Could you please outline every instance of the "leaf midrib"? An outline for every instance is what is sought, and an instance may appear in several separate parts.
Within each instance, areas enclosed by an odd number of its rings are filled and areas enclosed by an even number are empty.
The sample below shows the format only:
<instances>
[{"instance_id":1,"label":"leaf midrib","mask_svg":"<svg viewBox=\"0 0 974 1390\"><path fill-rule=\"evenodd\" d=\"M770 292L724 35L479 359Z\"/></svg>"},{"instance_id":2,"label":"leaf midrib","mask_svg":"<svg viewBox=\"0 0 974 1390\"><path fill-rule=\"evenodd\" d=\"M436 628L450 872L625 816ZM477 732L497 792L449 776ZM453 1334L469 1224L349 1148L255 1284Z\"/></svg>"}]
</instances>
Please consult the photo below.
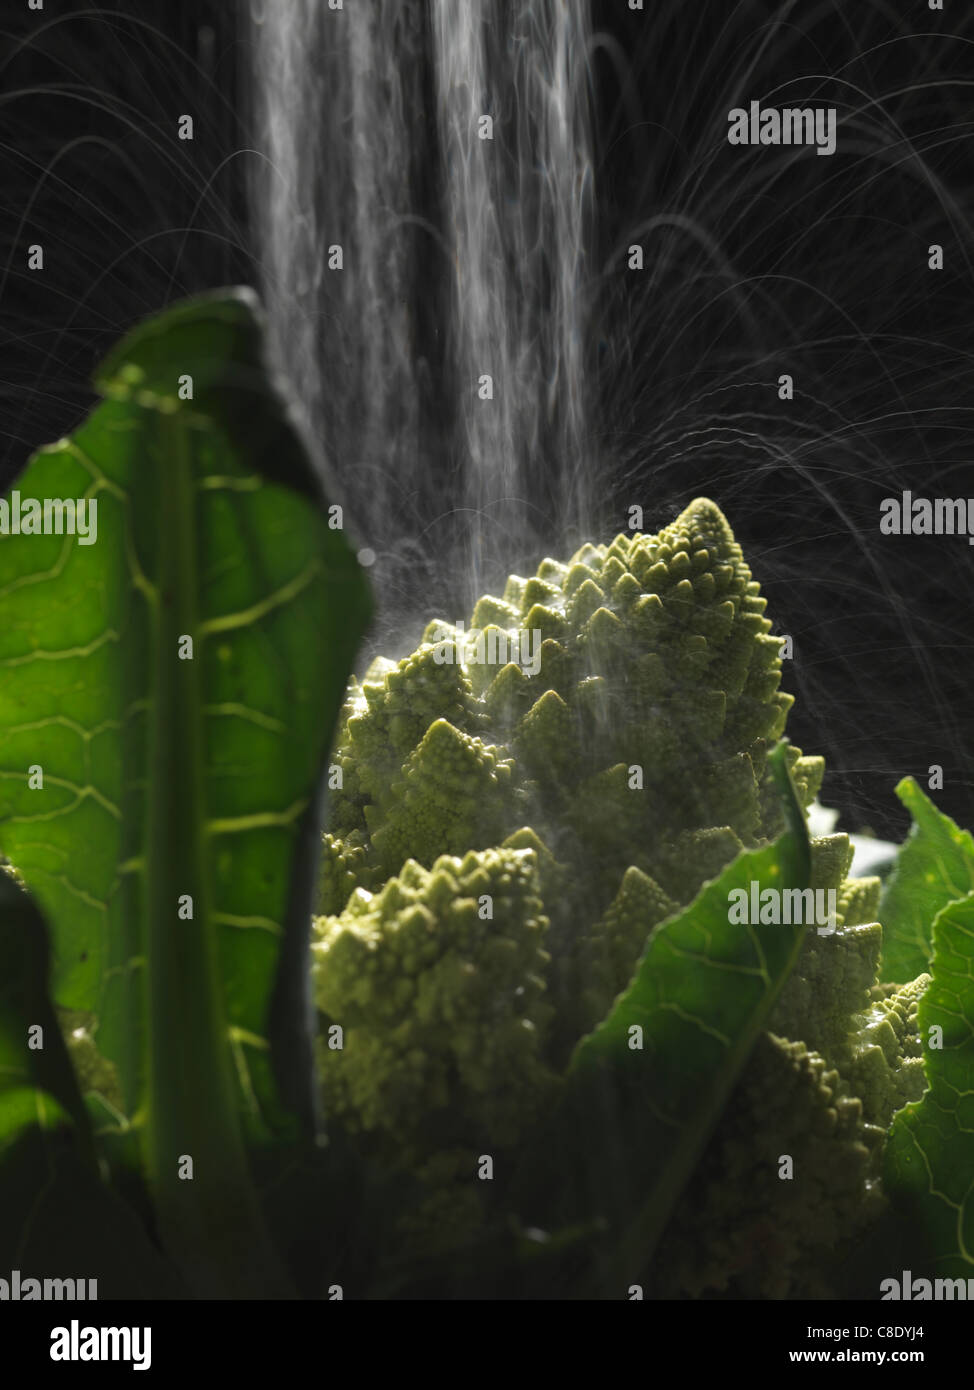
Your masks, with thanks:
<instances>
[{"instance_id":1,"label":"leaf midrib","mask_svg":"<svg viewBox=\"0 0 974 1390\"><path fill-rule=\"evenodd\" d=\"M155 1194L160 1233L175 1257L191 1264L198 1291L205 1296L253 1296L252 1271L263 1265L272 1280L275 1263L252 1189L236 1105L211 893L203 770L203 701L199 674L201 627L198 600L197 498L186 421L177 414L159 416L160 433L166 442L166 467L157 467L157 516L159 523L158 601L150 607L153 688L149 728L149 784L153 789L146 808L146 987L144 1161ZM179 897L192 897L192 918L183 921L177 910ZM183 1155L193 1158L193 1179L178 1176ZM179 658L179 640L193 638L193 657Z\"/></svg>"}]
</instances>

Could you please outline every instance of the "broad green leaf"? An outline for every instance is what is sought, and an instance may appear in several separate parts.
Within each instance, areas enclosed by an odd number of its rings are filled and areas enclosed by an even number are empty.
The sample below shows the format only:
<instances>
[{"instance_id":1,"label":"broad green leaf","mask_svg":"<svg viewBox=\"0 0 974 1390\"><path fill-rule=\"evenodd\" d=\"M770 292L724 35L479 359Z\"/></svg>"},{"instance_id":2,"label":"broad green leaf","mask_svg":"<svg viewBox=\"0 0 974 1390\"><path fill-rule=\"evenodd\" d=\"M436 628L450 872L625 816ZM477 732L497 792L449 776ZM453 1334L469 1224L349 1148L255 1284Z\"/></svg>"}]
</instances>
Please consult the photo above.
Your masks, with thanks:
<instances>
[{"instance_id":1,"label":"broad green leaf","mask_svg":"<svg viewBox=\"0 0 974 1390\"><path fill-rule=\"evenodd\" d=\"M165 1264L132 1210L100 1181L87 1114L47 991L48 941L46 926L33 901L6 875L0 872L0 1269L6 1279L15 1268L26 1278L61 1273L98 1281L98 1297L174 1297L181 1291L173 1270Z\"/></svg>"},{"instance_id":2,"label":"broad green leaf","mask_svg":"<svg viewBox=\"0 0 974 1390\"><path fill-rule=\"evenodd\" d=\"M925 1048L924 1055L928 1089L921 1100L908 1105L895 1116L885 1154L884 1184L898 1211L930 1244L933 1262L931 1273L939 1277L974 1278L974 897L973 893L942 908L933 922L932 980L918 1006L918 1025Z\"/></svg>"},{"instance_id":3,"label":"broad green leaf","mask_svg":"<svg viewBox=\"0 0 974 1390\"><path fill-rule=\"evenodd\" d=\"M290 1131L289 1110L311 1114L310 1008L305 984L309 902L324 761L356 647L369 617L368 586L341 530L333 529L311 465L268 378L251 295L236 290L189 301L140 326L110 355L95 381L105 399L74 435L35 454L8 500L10 525L29 499L85 499L98 507L87 535L22 533L0 537L0 843L43 907L53 932L53 1002L97 1016L97 1044L117 1068L165 1236L195 1268L198 1288L237 1293L261 1285L261 1242L247 1240L247 1223L257 1224L242 1143ZM193 1159L193 1181L179 1178L182 1155Z\"/></svg>"},{"instance_id":4,"label":"broad green leaf","mask_svg":"<svg viewBox=\"0 0 974 1390\"><path fill-rule=\"evenodd\" d=\"M580 1042L571 1063L574 1113L587 1134L596 1139L597 1168L589 1179L600 1186L603 1210L609 1190L624 1194L620 1210L633 1204L605 1280L619 1291L646 1266L675 1203L695 1165L776 998L797 958L807 925L734 925L729 922L729 893L756 883L763 889L806 889L810 875L809 844L804 820L787 772L782 744L771 756L771 766L786 803L787 830L772 846L739 855L686 909L654 929L633 981L602 1024ZM642 1050L630 1046L634 1026L642 1030Z\"/></svg>"},{"instance_id":5,"label":"broad green leaf","mask_svg":"<svg viewBox=\"0 0 974 1390\"><path fill-rule=\"evenodd\" d=\"M929 969L932 925L938 913L949 902L963 898L974 889L974 839L938 810L911 777L900 781L895 792L913 816L912 830L900 850L877 912L883 927L882 980L904 983Z\"/></svg>"},{"instance_id":6,"label":"broad green leaf","mask_svg":"<svg viewBox=\"0 0 974 1390\"><path fill-rule=\"evenodd\" d=\"M76 1126L83 1153L94 1171L95 1159L86 1112L47 990L48 947L46 927L33 901L6 873L0 872L0 1157L33 1125L46 1132L62 1126Z\"/></svg>"}]
</instances>

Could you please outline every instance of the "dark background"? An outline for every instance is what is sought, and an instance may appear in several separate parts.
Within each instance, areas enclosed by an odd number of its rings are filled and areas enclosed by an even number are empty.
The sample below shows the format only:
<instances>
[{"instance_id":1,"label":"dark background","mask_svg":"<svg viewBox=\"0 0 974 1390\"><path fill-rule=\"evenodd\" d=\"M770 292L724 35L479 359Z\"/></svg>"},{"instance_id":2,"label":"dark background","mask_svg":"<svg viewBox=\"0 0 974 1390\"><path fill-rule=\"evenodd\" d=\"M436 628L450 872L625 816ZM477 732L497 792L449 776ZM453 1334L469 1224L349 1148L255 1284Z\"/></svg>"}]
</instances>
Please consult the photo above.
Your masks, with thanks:
<instances>
[{"instance_id":1,"label":"dark background","mask_svg":"<svg viewBox=\"0 0 974 1390\"><path fill-rule=\"evenodd\" d=\"M932 13L917 0L907 6L671 0L631 13L623 0L595 0L598 233L590 264L602 316L590 348L600 410L596 442L610 478L598 527L606 539L624 526L631 503L645 507L647 530L666 523L695 494L711 495L724 509L766 594L777 631L792 635L796 651L784 683L797 697L790 737L829 762L823 799L844 809L844 826L900 837L907 821L891 791L900 777L942 763L946 787L933 798L963 824L974 825L974 725L969 706L974 664L974 550L960 537L881 537L878 504L887 495L974 496L974 299L971 233L974 18L966 5ZM73 429L94 402L87 384L94 365L132 322L200 289L256 279L247 208L247 36L232 0L130 0L99 5L63 0L36 14L21 0L4 0L0 12L0 484L7 487L35 448ZM778 104L837 106L840 151L827 159L810 150L734 149L726 144L726 111L754 97ZM44 274L26 270L27 245L45 245ZM647 270L626 270L626 246L644 245ZM795 401L777 399L780 373L794 375ZM195 140L175 138L181 113L194 115ZM947 268L930 272L927 247L943 244Z\"/></svg>"}]
</instances>

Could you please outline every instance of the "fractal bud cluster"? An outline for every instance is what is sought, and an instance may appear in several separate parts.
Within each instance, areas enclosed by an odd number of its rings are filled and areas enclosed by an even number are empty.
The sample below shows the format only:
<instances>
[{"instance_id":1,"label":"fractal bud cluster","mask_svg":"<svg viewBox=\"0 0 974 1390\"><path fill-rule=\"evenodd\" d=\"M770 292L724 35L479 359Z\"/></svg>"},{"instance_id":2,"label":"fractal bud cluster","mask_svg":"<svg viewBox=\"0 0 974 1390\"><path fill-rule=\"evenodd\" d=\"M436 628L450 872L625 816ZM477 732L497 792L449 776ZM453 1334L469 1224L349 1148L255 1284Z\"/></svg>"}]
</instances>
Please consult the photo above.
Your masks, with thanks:
<instances>
[{"instance_id":1,"label":"fractal bud cluster","mask_svg":"<svg viewBox=\"0 0 974 1390\"><path fill-rule=\"evenodd\" d=\"M379 659L349 689L333 757L342 774L325 839L313 949L313 988L324 1025L318 1056L325 1111L360 1138L364 1150L418 1179L398 1235L411 1250L462 1253L498 1215L506 1184L475 1181L480 1153L509 1170L525 1147L544 1142L545 1119L558 1104L572 1050L628 987L650 936L742 851L768 844L783 830L781 803L766 769L769 752L783 733L792 697L780 691L780 646L741 550L718 506L700 498L657 535L618 535L610 545L586 545L565 563L546 558L531 578L510 577L502 596L481 598L459 640L450 623L432 621L417 651L397 663ZM927 976L898 988L878 984L880 879L848 877L853 853L845 834L812 841L812 886L837 890L839 927L827 938L811 932L672 1222L652 1281L663 1295L791 1296L827 1293L830 1259L881 1214L881 1143L894 1111L924 1090L915 1008ZM540 673L476 660L491 629L542 633ZM808 807L823 780L823 762L788 746L787 760L801 803ZM782 1181L778 1156L787 1156L797 1176ZM530 1224L530 1210L509 1213Z\"/></svg>"}]
</instances>

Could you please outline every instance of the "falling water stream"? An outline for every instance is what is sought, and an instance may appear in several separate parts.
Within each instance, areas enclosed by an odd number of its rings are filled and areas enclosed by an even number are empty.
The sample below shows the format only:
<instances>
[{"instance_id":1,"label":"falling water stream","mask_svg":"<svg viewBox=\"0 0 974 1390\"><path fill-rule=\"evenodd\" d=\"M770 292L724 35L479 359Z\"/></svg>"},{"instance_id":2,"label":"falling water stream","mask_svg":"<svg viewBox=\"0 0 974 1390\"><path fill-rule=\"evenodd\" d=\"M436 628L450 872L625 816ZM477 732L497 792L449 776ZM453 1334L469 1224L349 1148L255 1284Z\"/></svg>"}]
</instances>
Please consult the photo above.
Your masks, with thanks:
<instances>
[{"instance_id":1,"label":"falling water stream","mask_svg":"<svg viewBox=\"0 0 974 1390\"><path fill-rule=\"evenodd\" d=\"M590 503L585 361L592 195L588 0L349 0L338 10L321 0L255 1L255 143L264 156L254 190L263 289L275 357L289 380L305 427L321 449L360 544L375 552L375 585L388 603L411 567L432 563L466 568L458 586L471 595L487 574L529 558L534 535L561 536L583 526Z\"/></svg>"}]
</instances>

